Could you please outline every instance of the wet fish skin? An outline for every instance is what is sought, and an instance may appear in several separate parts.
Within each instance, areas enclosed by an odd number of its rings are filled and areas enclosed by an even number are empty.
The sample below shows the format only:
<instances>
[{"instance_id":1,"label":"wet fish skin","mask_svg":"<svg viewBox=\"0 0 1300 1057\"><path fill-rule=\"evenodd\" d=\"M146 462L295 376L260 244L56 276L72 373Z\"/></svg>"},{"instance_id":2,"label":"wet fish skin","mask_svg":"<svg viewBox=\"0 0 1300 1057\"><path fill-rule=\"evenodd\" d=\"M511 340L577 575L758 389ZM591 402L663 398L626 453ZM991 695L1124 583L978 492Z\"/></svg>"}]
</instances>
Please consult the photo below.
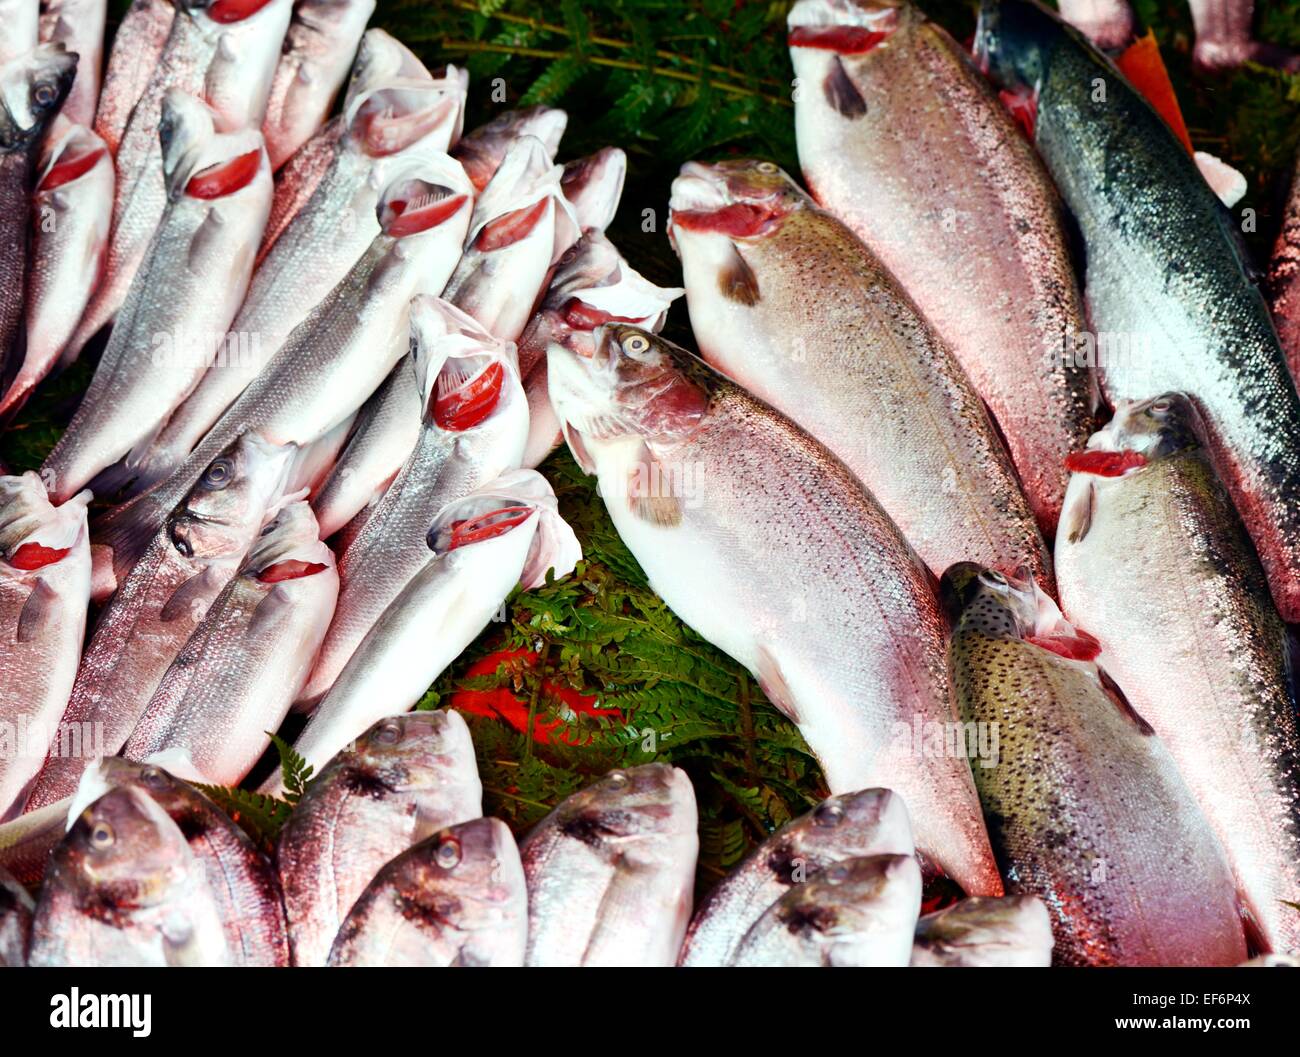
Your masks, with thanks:
<instances>
[{"instance_id":1,"label":"wet fish skin","mask_svg":"<svg viewBox=\"0 0 1300 1057\"><path fill-rule=\"evenodd\" d=\"M0 867L0 968L16 968L26 965L28 940L35 903L30 894L11 874Z\"/></svg>"},{"instance_id":2,"label":"wet fish skin","mask_svg":"<svg viewBox=\"0 0 1300 1057\"><path fill-rule=\"evenodd\" d=\"M614 771L564 800L529 833L519 848L528 890L529 931L525 965L532 966L673 966L690 916L698 840L694 790L686 773L667 764L655 763Z\"/></svg>"},{"instance_id":3,"label":"wet fish skin","mask_svg":"<svg viewBox=\"0 0 1300 1057\"><path fill-rule=\"evenodd\" d=\"M800 0L789 16L792 61L803 90L796 96L796 127L802 172L816 200L857 234L915 302L960 363L999 426L1018 476L1045 537L1054 535L1067 478L1062 461L1095 430L1099 396L1092 366L1073 356L1076 336L1087 329L1064 231L1061 200L1032 147L963 48L912 4L892 0ZM881 33L889 44L860 51L835 39L866 31Z\"/></svg>"},{"instance_id":4,"label":"wet fish skin","mask_svg":"<svg viewBox=\"0 0 1300 1057\"><path fill-rule=\"evenodd\" d=\"M61 115L69 121L88 127L94 122L100 91L100 78L108 0L42 0L40 7L39 38L41 42L60 42L78 56L76 77L61 109Z\"/></svg>"},{"instance_id":5,"label":"wet fish skin","mask_svg":"<svg viewBox=\"0 0 1300 1057\"><path fill-rule=\"evenodd\" d=\"M1118 407L1114 420L1093 438L1085 457L1105 458L1104 453L1137 453L1146 463L1115 477L1079 471L1071 482L1057 553L1063 604L1071 618L1096 631L1107 669L1166 745L1227 852L1243 900L1268 945L1275 951L1300 953L1300 916L1283 901L1300 902L1300 735L1292 693L1287 629L1275 610L1264 573L1243 526L1197 437L1204 429L1192 403L1176 393Z\"/></svg>"},{"instance_id":6,"label":"wet fish skin","mask_svg":"<svg viewBox=\"0 0 1300 1057\"><path fill-rule=\"evenodd\" d=\"M497 818L481 818L449 827L410 848L383 867L359 898L335 937L328 964L333 967L523 967L528 922L525 880L515 840L508 827Z\"/></svg>"},{"instance_id":7,"label":"wet fish skin","mask_svg":"<svg viewBox=\"0 0 1300 1057\"><path fill-rule=\"evenodd\" d=\"M0 0L0 18L6 31L0 38L0 65L27 53L39 43L39 4L29 0Z\"/></svg>"},{"instance_id":8,"label":"wet fish skin","mask_svg":"<svg viewBox=\"0 0 1300 1057\"><path fill-rule=\"evenodd\" d=\"M451 154L463 165L477 192L482 192L490 182L512 146L525 136L535 137L545 145L548 156L554 157L567 124L567 115L564 111L542 106L504 112L486 124L465 135L452 149Z\"/></svg>"},{"instance_id":9,"label":"wet fish skin","mask_svg":"<svg viewBox=\"0 0 1300 1057\"><path fill-rule=\"evenodd\" d=\"M1009 896L999 899L973 897L936 912L922 916L918 922L910 964L914 967L1048 967L1051 963L1053 939L1049 914L1043 902L1035 896Z\"/></svg>"},{"instance_id":10,"label":"wet fish skin","mask_svg":"<svg viewBox=\"0 0 1300 1057\"><path fill-rule=\"evenodd\" d=\"M1300 155L1298 155L1278 236L1269 266L1267 286L1269 292L1272 317L1293 379L1300 379Z\"/></svg>"},{"instance_id":11,"label":"wet fish skin","mask_svg":"<svg viewBox=\"0 0 1300 1057\"><path fill-rule=\"evenodd\" d=\"M562 192L572 207L580 231L598 230L603 232L612 221L617 211L626 177L627 159L625 152L615 147L605 147L592 154L565 164L561 180Z\"/></svg>"},{"instance_id":12,"label":"wet fish skin","mask_svg":"<svg viewBox=\"0 0 1300 1057\"><path fill-rule=\"evenodd\" d=\"M958 564L944 574L942 588L953 622L950 663L954 695L964 723L997 724L999 751L993 766L972 768L1009 895L1038 895L1051 910L1056 965L1234 965L1244 958L1246 946L1234 883L1224 853L1164 745L1094 661L1069 659L1094 652L1096 640L1081 636L1039 588L969 563Z\"/></svg>"},{"instance_id":13,"label":"wet fish skin","mask_svg":"<svg viewBox=\"0 0 1300 1057\"><path fill-rule=\"evenodd\" d=\"M789 890L836 862L870 855L911 855L914 850L911 822L902 799L888 789L871 789L830 797L809 812L789 822L760 845L713 890L690 924L678 958L678 965L720 967L728 964L748 931L768 909Z\"/></svg>"},{"instance_id":14,"label":"wet fish skin","mask_svg":"<svg viewBox=\"0 0 1300 1057\"><path fill-rule=\"evenodd\" d=\"M176 10L172 0L133 0L118 26L106 66L94 123L94 130L116 155L130 117L137 103L144 94L170 33Z\"/></svg>"},{"instance_id":15,"label":"wet fish skin","mask_svg":"<svg viewBox=\"0 0 1300 1057\"><path fill-rule=\"evenodd\" d=\"M842 462L788 419L685 351L638 328L612 324L596 329L591 357L575 355L557 344L549 346L548 369L551 400L578 464L595 475L618 534L637 558L655 591L684 622L754 673L771 701L798 725L835 793L887 785L903 798L913 815L918 849L970 894L1001 895L1002 890L966 759L923 755L914 745L914 724L953 722L945 659L946 624L927 571L888 516Z\"/></svg>"},{"instance_id":16,"label":"wet fish skin","mask_svg":"<svg viewBox=\"0 0 1300 1057\"><path fill-rule=\"evenodd\" d=\"M1211 456L1260 553L1279 612L1289 621L1300 620L1300 506L1292 500L1300 489L1300 400L1260 292L1251 280L1229 217L1184 148L1150 104L1081 35L1029 0L984 0L975 49L998 83L1014 89L1028 81L1038 85L1035 144L1080 227L1086 254L1085 296L1095 332L1130 337L1129 355L1117 349L1099 357L1102 387L1109 402L1143 400L1171 391L1189 393L1207 418ZM1094 85L1104 86L1105 105L1093 103Z\"/></svg>"},{"instance_id":17,"label":"wet fish skin","mask_svg":"<svg viewBox=\"0 0 1300 1057\"><path fill-rule=\"evenodd\" d=\"M468 728L457 712L436 711L384 718L314 777L278 838L277 861L289 924L291 946L295 965L325 965L338 929L360 895L385 863L443 828L481 816L481 785Z\"/></svg>"},{"instance_id":18,"label":"wet fish skin","mask_svg":"<svg viewBox=\"0 0 1300 1057\"><path fill-rule=\"evenodd\" d=\"M50 853L63 837L67 828L67 800L62 800L19 816L11 821L0 825L0 869L9 872L23 886L35 890L42 881Z\"/></svg>"}]
</instances>

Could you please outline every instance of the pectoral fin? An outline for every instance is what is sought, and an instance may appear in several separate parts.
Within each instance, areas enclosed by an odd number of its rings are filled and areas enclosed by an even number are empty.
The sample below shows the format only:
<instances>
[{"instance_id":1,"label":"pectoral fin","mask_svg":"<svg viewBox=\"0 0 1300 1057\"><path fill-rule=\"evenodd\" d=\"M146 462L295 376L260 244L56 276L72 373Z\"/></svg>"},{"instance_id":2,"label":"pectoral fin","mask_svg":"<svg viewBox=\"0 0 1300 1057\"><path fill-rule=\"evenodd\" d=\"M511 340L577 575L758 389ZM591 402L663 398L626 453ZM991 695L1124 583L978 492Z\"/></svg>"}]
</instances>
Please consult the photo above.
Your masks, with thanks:
<instances>
[{"instance_id":1,"label":"pectoral fin","mask_svg":"<svg viewBox=\"0 0 1300 1057\"><path fill-rule=\"evenodd\" d=\"M19 644L35 641L43 637L58 620L57 607L58 593L42 579L38 579L20 613L17 625L16 640Z\"/></svg>"}]
</instances>

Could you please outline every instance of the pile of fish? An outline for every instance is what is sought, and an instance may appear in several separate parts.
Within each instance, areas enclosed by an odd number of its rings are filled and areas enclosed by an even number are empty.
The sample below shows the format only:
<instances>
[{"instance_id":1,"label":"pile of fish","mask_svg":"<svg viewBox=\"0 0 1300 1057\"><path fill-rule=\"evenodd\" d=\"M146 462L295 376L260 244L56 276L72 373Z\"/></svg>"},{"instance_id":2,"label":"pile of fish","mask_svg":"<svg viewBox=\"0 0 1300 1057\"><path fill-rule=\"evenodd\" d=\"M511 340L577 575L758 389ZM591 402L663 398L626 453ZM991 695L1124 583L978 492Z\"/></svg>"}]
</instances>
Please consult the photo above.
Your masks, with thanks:
<instances>
[{"instance_id":1,"label":"pile of fish","mask_svg":"<svg viewBox=\"0 0 1300 1057\"><path fill-rule=\"evenodd\" d=\"M105 0L15 0L0 39L0 268L0 417L12 419L48 375L102 345L89 387L42 469L0 480L0 965L1228 965L1300 955L1300 742L1291 651L1300 605L1300 182L1277 251L1269 310L1232 225L1237 175L1187 142L1104 51L1035 0L983 0L972 56L906 0L797 0L788 15L802 186L768 160L688 161L671 187L669 237L682 265L682 289L649 283L604 235L618 208L628 159L617 147L557 165L565 113L537 106L464 131L468 76L453 65L434 71L370 20L374 0L134 0L101 73ZM486 818L470 732L456 711L410 711L512 594L572 572L582 551L538 465L562 443L588 475L653 588L687 625L748 668L816 755L831 796L763 842L692 911L699 835L691 780L664 761L609 773L558 804L520 843L501 820ZM316 777L300 792L269 778L261 792L298 798L270 859L200 789L244 784L291 711L307 715L294 747ZM1119 48L1133 28L1075 4L1067 15ZM659 336L673 302L683 295L698 355ZM964 897L923 915L923 888L941 878ZM1227 62L1206 38L1202 66Z\"/></svg>"}]
</instances>

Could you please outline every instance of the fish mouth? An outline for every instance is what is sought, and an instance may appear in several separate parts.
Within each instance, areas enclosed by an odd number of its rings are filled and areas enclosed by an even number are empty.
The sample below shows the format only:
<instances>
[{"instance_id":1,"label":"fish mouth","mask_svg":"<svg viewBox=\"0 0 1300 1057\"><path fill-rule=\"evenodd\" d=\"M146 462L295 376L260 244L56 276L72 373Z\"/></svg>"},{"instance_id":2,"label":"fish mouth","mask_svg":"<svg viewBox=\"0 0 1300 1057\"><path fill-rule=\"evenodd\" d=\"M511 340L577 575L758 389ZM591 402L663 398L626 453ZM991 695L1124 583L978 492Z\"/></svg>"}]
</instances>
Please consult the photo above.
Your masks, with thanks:
<instances>
[{"instance_id":1,"label":"fish mouth","mask_svg":"<svg viewBox=\"0 0 1300 1057\"><path fill-rule=\"evenodd\" d=\"M449 140L461 109L460 100L441 85L430 82L378 88L356 99L348 112L348 135L360 144L365 153L373 157L391 156L445 129Z\"/></svg>"},{"instance_id":2,"label":"fish mouth","mask_svg":"<svg viewBox=\"0 0 1300 1057\"><path fill-rule=\"evenodd\" d=\"M275 0L177 0L177 6L191 16L201 14L219 25L227 25L247 21Z\"/></svg>"},{"instance_id":3,"label":"fish mouth","mask_svg":"<svg viewBox=\"0 0 1300 1057\"><path fill-rule=\"evenodd\" d=\"M47 146L36 184L36 192L49 192L71 184L89 174L101 160L108 157L108 148L99 137L83 126L65 124L47 139Z\"/></svg>"},{"instance_id":4,"label":"fish mouth","mask_svg":"<svg viewBox=\"0 0 1300 1057\"><path fill-rule=\"evenodd\" d=\"M862 54L874 48L890 36L900 25L904 9L903 3L892 0L798 0L787 17L789 47L808 48L846 54Z\"/></svg>"},{"instance_id":5,"label":"fish mouth","mask_svg":"<svg viewBox=\"0 0 1300 1057\"><path fill-rule=\"evenodd\" d=\"M1207 430L1203 417L1193 400L1184 393L1171 392L1141 401L1118 401L1112 420L1091 436L1084 451L1071 453L1067 458L1066 467L1073 472L1090 473L1106 477L1124 476L1141 469L1151 461L1201 446Z\"/></svg>"},{"instance_id":6,"label":"fish mouth","mask_svg":"<svg viewBox=\"0 0 1300 1057\"><path fill-rule=\"evenodd\" d=\"M669 205L671 213L686 212L709 212L723 208L734 202L726 180L712 167L700 162L692 161L684 164L672 184Z\"/></svg>"}]
</instances>

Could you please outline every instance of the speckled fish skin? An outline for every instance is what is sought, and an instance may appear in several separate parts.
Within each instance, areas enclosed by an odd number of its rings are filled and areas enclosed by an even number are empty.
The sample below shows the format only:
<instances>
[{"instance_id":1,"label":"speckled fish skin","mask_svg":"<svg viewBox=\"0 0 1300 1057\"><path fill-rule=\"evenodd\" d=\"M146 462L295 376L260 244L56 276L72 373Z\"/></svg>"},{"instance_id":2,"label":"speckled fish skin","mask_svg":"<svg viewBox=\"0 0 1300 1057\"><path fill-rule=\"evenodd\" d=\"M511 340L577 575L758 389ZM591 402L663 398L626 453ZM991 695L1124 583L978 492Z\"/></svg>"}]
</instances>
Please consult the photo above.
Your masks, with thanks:
<instances>
[{"instance_id":1,"label":"speckled fish skin","mask_svg":"<svg viewBox=\"0 0 1300 1057\"><path fill-rule=\"evenodd\" d=\"M107 9L107 0L42 0L40 7L39 39L42 43L59 42L78 56L76 77L61 110L62 116L71 122L90 127L94 121L100 90L100 80Z\"/></svg>"},{"instance_id":2,"label":"speckled fish skin","mask_svg":"<svg viewBox=\"0 0 1300 1057\"><path fill-rule=\"evenodd\" d=\"M673 184L670 233L682 262L692 327L704 358L778 410L786 413L843 460L870 491L936 576L952 563L973 558L1008 572L1026 564L1039 575L1050 576L1050 557L1008 457L979 396L955 358L884 267L843 223L820 209L782 172L769 162L735 161L707 165L688 163ZM736 212L758 223L753 234L738 238L723 229Z\"/></svg>"},{"instance_id":3,"label":"speckled fish skin","mask_svg":"<svg viewBox=\"0 0 1300 1057\"><path fill-rule=\"evenodd\" d=\"M1273 252L1268 274L1268 285L1273 319L1293 378L1300 380L1300 156L1298 154L1280 230Z\"/></svg>"},{"instance_id":4,"label":"speckled fish skin","mask_svg":"<svg viewBox=\"0 0 1300 1057\"><path fill-rule=\"evenodd\" d=\"M375 0L297 0L270 90L263 130L272 166L276 170L318 131L347 75L366 25L376 6Z\"/></svg>"},{"instance_id":5,"label":"speckled fish skin","mask_svg":"<svg viewBox=\"0 0 1300 1057\"><path fill-rule=\"evenodd\" d=\"M529 932L525 965L547 967L673 966L690 917L698 844L696 801L691 783L685 772L662 762L614 771L564 800L529 833L519 847L528 889Z\"/></svg>"},{"instance_id":6,"label":"speckled fish skin","mask_svg":"<svg viewBox=\"0 0 1300 1057\"><path fill-rule=\"evenodd\" d=\"M987 0L981 11L976 47L996 80L1012 86L1028 80L1038 86L1035 143L1082 232L1087 261L1085 292L1091 322L1097 333L1130 336L1130 349L1099 353L1101 381L1108 401L1144 400L1168 391L1188 392L1208 419L1210 453L1260 553L1278 609L1288 621L1300 620L1300 468L1300 401L1262 296L1249 277L1230 219L1189 155L1154 109L1075 31L1029 0ZM1097 78L1105 87L1106 103L1092 103Z\"/></svg>"},{"instance_id":7,"label":"speckled fish skin","mask_svg":"<svg viewBox=\"0 0 1300 1057\"><path fill-rule=\"evenodd\" d=\"M149 441L212 364L219 371L234 357L225 335L249 285L255 252L269 210L272 182L260 132L248 129L224 135L215 132L213 112L201 101L179 92L167 93L160 128L169 201L91 380L74 416L41 468L58 499L69 497L140 444ZM225 172L252 156L256 169L227 188L210 189L204 177Z\"/></svg>"},{"instance_id":8,"label":"speckled fish skin","mask_svg":"<svg viewBox=\"0 0 1300 1057\"><path fill-rule=\"evenodd\" d=\"M215 459L148 543L138 564L122 580L110 603L100 614L62 719L63 724L99 723L102 753L110 755L119 752L168 668L227 581L234 576L262 524L267 509L278 497L293 452L268 444L255 436L243 437ZM26 805L28 811L71 795L89 761L77 756L48 757Z\"/></svg>"},{"instance_id":9,"label":"speckled fish skin","mask_svg":"<svg viewBox=\"0 0 1300 1057\"><path fill-rule=\"evenodd\" d=\"M307 676L331 619L338 593L338 577L332 552L319 538L316 521L307 502L297 501L284 506L262 530L239 573L226 585L168 669L122 751L130 759L146 759L160 752L183 750L208 783L237 787L270 745L269 731L278 730Z\"/></svg>"},{"instance_id":10,"label":"speckled fish skin","mask_svg":"<svg viewBox=\"0 0 1300 1057\"><path fill-rule=\"evenodd\" d=\"M838 861L872 855L911 855L914 850L911 821L902 799L888 789L870 789L829 798L808 813L784 825L727 874L695 914L679 954L678 965L690 967L720 967L728 964L748 931L768 909L791 888Z\"/></svg>"},{"instance_id":11,"label":"speckled fish skin","mask_svg":"<svg viewBox=\"0 0 1300 1057\"><path fill-rule=\"evenodd\" d=\"M1050 918L1046 905L1035 896L1010 896L999 899L974 897L921 917L917 924L910 965L916 967L1014 967L1045 968L1051 965L1053 942Z\"/></svg>"},{"instance_id":12,"label":"speckled fish skin","mask_svg":"<svg viewBox=\"0 0 1300 1057\"><path fill-rule=\"evenodd\" d=\"M0 757L0 820L21 808L28 784L42 768L47 751L63 742L58 726L75 679L84 636L90 589L91 565L86 509L91 496L87 492L57 508L51 505L39 476L30 472L20 477L0 476L0 635L4 644L0 683L0 721L6 729L5 751ZM23 558L35 549L36 562Z\"/></svg>"},{"instance_id":13,"label":"speckled fish skin","mask_svg":"<svg viewBox=\"0 0 1300 1057\"><path fill-rule=\"evenodd\" d=\"M533 136L543 143L549 156L554 157L567 124L567 115L564 111L540 106L504 112L485 125L470 131L453 147L451 153L463 165L477 192L482 192L489 183L513 145L524 136Z\"/></svg>"},{"instance_id":14,"label":"speckled fish skin","mask_svg":"<svg viewBox=\"0 0 1300 1057\"><path fill-rule=\"evenodd\" d=\"M906 967L921 902L922 879L916 860L911 855L879 855L838 861L801 884L794 885L768 908L744 936L729 964L738 967Z\"/></svg>"},{"instance_id":15,"label":"speckled fish skin","mask_svg":"<svg viewBox=\"0 0 1300 1057\"><path fill-rule=\"evenodd\" d=\"M173 0L133 0L117 28L105 70L94 123L95 131L116 155L132 111L145 92L169 36L176 10Z\"/></svg>"},{"instance_id":16,"label":"speckled fish skin","mask_svg":"<svg viewBox=\"0 0 1300 1057\"><path fill-rule=\"evenodd\" d=\"M481 818L449 827L399 855L381 869L350 911L333 943L328 964L332 967L521 967L524 963L528 919L525 880L517 846L509 828L497 818Z\"/></svg>"},{"instance_id":17,"label":"speckled fish skin","mask_svg":"<svg viewBox=\"0 0 1300 1057\"><path fill-rule=\"evenodd\" d=\"M457 712L419 712L385 719L333 759L311 782L282 831L277 845L277 860L288 918L295 965L325 965L339 927L360 895L385 863L443 828L481 816L481 786L468 727Z\"/></svg>"},{"instance_id":18,"label":"speckled fish skin","mask_svg":"<svg viewBox=\"0 0 1300 1057\"><path fill-rule=\"evenodd\" d=\"M67 828L67 800L62 800L32 811L0 825L0 868L9 872L24 886L35 890L41 883L51 851L62 840Z\"/></svg>"},{"instance_id":19,"label":"speckled fish skin","mask_svg":"<svg viewBox=\"0 0 1300 1057\"><path fill-rule=\"evenodd\" d=\"M1000 427L1019 478L1045 536L1054 534L1066 483L1064 456L1082 445L1094 428L1099 395L1091 366L1067 354L1075 335L1087 328L1062 225L1062 203L1034 150L963 49L911 4L890 0L800 0L789 16L792 58L799 83L795 115L800 162L807 184L820 204L850 227L897 280L955 355ZM888 34L881 43L863 52L835 51L832 39L800 45L798 34L849 34L866 30Z\"/></svg>"},{"instance_id":20,"label":"speckled fish skin","mask_svg":"<svg viewBox=\"0 0 1300 1057\"><path fill-rule=\"evenodd\" d=\"M942 589L954 623L950 664L954 694L963 722L997 724L999 750L993 766L972 768L1009 895L1038 895L1051 911L1057 965L1198 966L1238 964L1247 948L1235 888L1224 852L1164 745L1094 662L1068 659L1028 638L1079 636L1040 589L970 563L960 563L944 574Z\"/></svg>"},{"instance_id":21,"label":"speckled fish skin","mask_svg":"<svg viewBox=\"0 0 1300 1057\"><path fill-rule=\"evenodd\" d=\"M0 867L0 968L16 968L26 965L28 939L35 904L30 894L11 874Z\"/></svg>"},{"instance_id":22,"label":"speckled fish skin","mask_svg":"<svg viewBox=\"0 0 1300 1057\"><path fill-rule=\"evenodd\" d=\"M926 757L913 748L913 723L954 721L945 670L945 623L930 575L880 506L841 461L791 421L671 342L634 328L611 324L596 330L592 357L578 356L552 343L547 359L551 400L577 460L596 477L616 529L647 574L652 588L685 623L755 673L769 698L796 722L820 761L832 794L882 786L894 789L910 807L919 850L970 894L1003 894L966 759Z\"/></svg>"},{"instance_id":23,"label":"speckled fish skin","mask_svg":"<svg viewBox=\"0 0 1300 1057\"><path fill-rule=\"evenodd\" d=\"M1094 437L1089 449L1104 452L1137 451L1148 463L1115 477L1076 472L1070 487L1057 556L1063 607L1102 642L1104 665L1171 752L1226 850L1244 900L1271 948L1300 954L1300 915L1281 901L1300 902L1300 736L1292 693L1287 631L1272 602L1265 577L1247 534L1197 440L1198 417L1185 397L1170 395L1118 409L1112 423Z\"/></svg>"}]
</instances>

